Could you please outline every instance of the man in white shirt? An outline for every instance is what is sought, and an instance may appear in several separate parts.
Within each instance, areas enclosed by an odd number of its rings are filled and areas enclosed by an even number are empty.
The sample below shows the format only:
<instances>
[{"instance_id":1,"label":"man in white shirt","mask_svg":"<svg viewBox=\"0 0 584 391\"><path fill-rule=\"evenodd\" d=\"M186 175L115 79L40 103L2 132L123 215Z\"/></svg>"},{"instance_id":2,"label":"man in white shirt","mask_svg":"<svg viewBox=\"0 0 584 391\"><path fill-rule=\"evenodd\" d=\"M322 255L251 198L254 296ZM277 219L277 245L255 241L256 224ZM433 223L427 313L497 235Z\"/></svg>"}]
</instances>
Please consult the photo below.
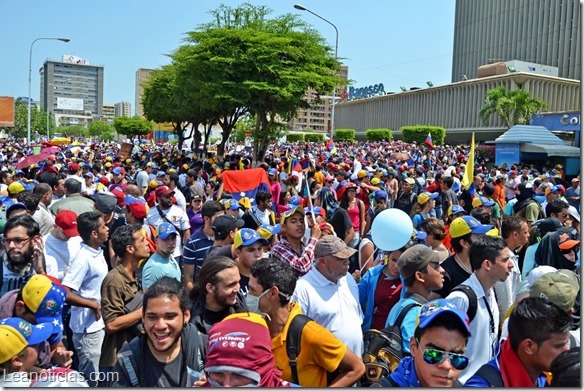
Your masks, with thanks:
<instances>
[{"instance_id":1,"label":"man in white shirt","mask_svg":"<svg viewBox=\"0 0 584 391\"><path fill-rule=\"evenodd\" d=\"M477 298L476 307L476 313L470 323L471 336L468 343L466 353L470 360L469 366L460 373L459 379L463 384L483 365L495 357L495 350L499 340L499 329L500 317L493 287L497 282L506 280L513 269L513 264L510 258L506 243L503 239L482 234L472 245L469 254L471 265L474 271L468 279L461 284L470 287L474 292ZM463 291L454 290L445 298L468 313L470 306L469 296Z\"/></svg>"},{"instance_id":2,"label":"man in white shirt","mask_svg":"<svg viewBox=\"0 0 584 391\"><path fill-rule=\"evenodd\" d=\"M98 304L93 308L74 305L71 308L71 316L70 327L73 332L73 343L79 358L78 370L83 374L89 385L95 387L97 383L102 344L105 336L104 325L99 304L101 300L101 285L108 272L108 266L100 246L107 241L109 231L100 211L82 213L77 220L77 227L83 242L79 251L72 261L63 279L62 284L74 291L80 296L95 299Z\"/></svg>"},{"instance_id":3,"label":"man in white shirt","mask_svg":"<svg viewBox=\"0 0 584 391\"><path fill-rule=\"evenodd\" d=\"M69 210L61 210L56 216L54 226L52 232L44 237L44 244L46 268L46 274L55 277L62 281L66 271L69 266L72 259L76 256L80 249L82 240L77 229L77 214Z\"/></svg>"},{"instance_id":4,"label":"man in white shirt","mask_svg":"<svg viewBox=\"0 0 584 391\"><path fill-rule=\"evenodd\" d=\"M303 313L327 329L339 339L346 344L347 348L358 356L362 356L363 346L363 337L361 326L363 315L359 302L359 296L358 287L352 275L348 274L349 266L349 259L356 251L345 244L343 240L333 235L329 235L321 238L315 246L315 258L313 267L308 273L298 280L292 301L300 304Z\"/></svg>"}]
</instances>

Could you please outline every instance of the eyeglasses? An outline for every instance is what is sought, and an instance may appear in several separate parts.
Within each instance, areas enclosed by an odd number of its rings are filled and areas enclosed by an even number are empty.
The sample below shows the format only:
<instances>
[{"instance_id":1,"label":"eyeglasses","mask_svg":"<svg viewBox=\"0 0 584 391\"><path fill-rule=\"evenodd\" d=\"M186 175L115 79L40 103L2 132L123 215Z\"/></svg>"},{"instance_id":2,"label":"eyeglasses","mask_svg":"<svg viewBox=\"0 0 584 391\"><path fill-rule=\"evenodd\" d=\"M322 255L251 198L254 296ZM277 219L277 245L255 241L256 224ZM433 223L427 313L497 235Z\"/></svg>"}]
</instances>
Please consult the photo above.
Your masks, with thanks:
<instances>
[{"instance_id":1,"label":"eyeglasses","mask_svg":"<svg viewBox=\"0 0 584 391\"><path fill-rule=\"evenodd\" d=\"M2 244L5 245L10 245L11 241L12 242L17 246L19 247L21 246L28 241L29 241L32 239L31 237L27 238L5 238L5 237L1 239Z\"/></svg>"},{"instance_id":2,"label":"eyeglasses","mask_svg":"<svg viewBox=\"0 0 584 391\"><path fill-rule=\"evenodd\" d=\"M425 349L423 353L423 358L426 363L432 365L437 365L441 363L446 357L448 355L450 362L455 369L459 370L463 370L468 366L469 362L469 358L461 354L446 352L441 350L435 349ZM420 342L416 340L419 346L420 346Z\"/></svg>"}]
</instances>

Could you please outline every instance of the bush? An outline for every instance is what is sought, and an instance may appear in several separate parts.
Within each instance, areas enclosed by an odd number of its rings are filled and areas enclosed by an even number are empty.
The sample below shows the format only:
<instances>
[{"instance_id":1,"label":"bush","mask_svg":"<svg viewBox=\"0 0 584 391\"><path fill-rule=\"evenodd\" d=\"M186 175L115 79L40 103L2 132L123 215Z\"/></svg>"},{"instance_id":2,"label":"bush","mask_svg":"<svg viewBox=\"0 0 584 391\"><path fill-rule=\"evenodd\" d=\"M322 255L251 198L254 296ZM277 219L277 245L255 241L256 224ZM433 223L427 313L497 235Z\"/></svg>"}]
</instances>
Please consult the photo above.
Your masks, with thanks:
<instances>
[{"instance_id":1,"label":"bush","mask_svg":"<svg viewBox=\"0 0 584 391\"><path fill-rule=\"evenodd\" d=\"M304 134L304 140L308 142L323 142L324 140L324 134L320 133L312 133L308 134Z\"/></svg>"},{"instance_id":2,"label":"bush","mask_svg":"<svg viewBox=\"0 0 584 391\"><path fill-rule=\"evenodd\" d=\"M377 129L370 129L366 130L366 137L367 141L390 141L392 138L392 132L390 129L384 128L381 128Z\"/></svg>"},{"instance_id":3,"label":"bush","mask_svg":"<svg viewBox=\"0 0 584 391\"><path fill-rule=\"evenodd\" d=\"M412 143L410 142L424 143L429 132L431 135L433 145L443 145L446 134L446 130L441 127L429 125L417 125L413 126L404 126L400 128L405 142Z\"/></svg>"},{"instance_id":4,"label":"bush","mask_svg":"<svg viewBox=\"0 0 584 391\"><path fill-rule=\"evenodd\" d=\"M355 141L355 137L356 131L353 129L336 129L334 132L334 140L337 141L348 141L353 142Z\"/></svg>"},{"instance_id":5,"label":"bush","mask_svg":"<svg viewBox=\"0 0 584 391\"><path fill-rule=\"evenodd\" d=\"M291 142L304 141L304 136L306 136L302 133L288 133L286 136L286 138L287 142Z\"/></svg>"}]
</instances>

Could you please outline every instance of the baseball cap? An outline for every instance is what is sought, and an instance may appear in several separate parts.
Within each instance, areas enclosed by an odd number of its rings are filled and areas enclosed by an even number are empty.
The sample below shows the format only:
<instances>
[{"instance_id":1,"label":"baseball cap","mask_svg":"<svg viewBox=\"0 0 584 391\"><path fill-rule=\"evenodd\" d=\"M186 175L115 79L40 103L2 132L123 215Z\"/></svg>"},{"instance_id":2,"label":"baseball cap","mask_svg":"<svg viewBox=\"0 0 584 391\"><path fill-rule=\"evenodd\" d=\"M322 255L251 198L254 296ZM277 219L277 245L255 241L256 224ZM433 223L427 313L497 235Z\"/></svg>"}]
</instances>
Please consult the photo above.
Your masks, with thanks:
<instances>
[{"instance_id":1,"label":"baseball cap","mask_svg":"<svg viewBox=\"0 0 584 391\"><path fill-rule=\"evenodd\" d=\"M428 192L423 192L418 195L417 202L422 205L429 201L431 199L435 199L437 198L439 194L435 192L432 193Z\"/></svg>"},{"instance_id":2,"label":"baseball cap","mask_svg":"<svg viewBox=\"0 0 584 391\"><path fill-rule=\"evenodd\" d=\"M281 232L281 225L279 224L273 225L265 224L260 227L257 230L261 237L267 240L268 240L274 235L276 235Z\"/></svg>"},{"instance_id":3,"label":"baseball cap","mask_svg":"<svg viewBox=\"0 0 584 391\"><path fill-rule=\"evenodd\" d=\"M65 302L66 292L64 288L53 281L45 275L33 275L26 284L22 287L22 298L25 304L35 315L35 319L37 323L43 323L47 322L59 327L59 331L63 331L62 321L61 317L63 306Z\"/></svg>"},{"instance_id":4,"label":"baseball cap","mask_svg":"<svg viewBox=\"0 0 584 391\"><path fill-rule=\"evenodd\" d=\"M151 188L157 188L159 185L158 181L154 180L150 180L148 183L148 186Z\"/></svg>"},{"instance_id":5,"label":"baseball cap","mask_svg":"<svg viewBox=\"0 0 584 391\"><path fill-rule=\"evenodd\" d=\"M268 175L272 176L276 175L277 171L275 168L272 168L268 170Z\"/></svg>"},{"instance_id":6,"label":"baseball cap","mask_svg":"<svg viewBox=\"0 0 584 391\"><path fill-rule=\"evenodd\" d=\"M307 207L305 208L305 212L307 215L313 213L316 215L320 215L324 218L326 218L326 213L325 209L319 206L314 206L311 208L312 207Z\"/></svg>"},{"instance_id":7,"label":"baseball cap","mask_svg":"<svg viewBox=\"0 0 584 391\"><path fill-rule=\"evenodd\" d=\"M171 189L164 185L159 187L155 190L155 195L156 197L163 196L169 196L174 195L175 192L171 190Z\"/></svg>"},{"instance_id":8,"label":"baseball cap","mask_svg":"<svg viewBox=\"0 0 584 391\"><path fill-rule=\"evenodd\" d=\"M224 205L226 209L237 210L239 209L239 203L234 199L224 199L226 200L222 200Z\"/></svg>"},{"instance_id":9,"label":"baseball cap","mask_svg":"<svg viewBox=\"0 0 584 391\"><path fill-rule=\"evenodd\" d=\"M458 205L453 205L448 209L447 214L449 216L454 215L460 213L465 213L466 215L466 212L462 206Z\"/></svg>"},{"instance_id":10,"label":"baseball cap","mask_svg":"<svg viewBox=\"0 0 584 391\"><path fill-rule=\"evenodd\" d=\"M371 184L375 186L376 185L380 184L380 179L376 177L375 177L371 179Z\"/></svg>"},{"instance_id":11,"label":"baseball cap","mask_svg":"<svg viewBox=\"0 0 584 391\"><path fill-rule=\"evenodd\" d=\"M331 182L334 181L334 176L330 175L326 175L324 179L326 182L331 181Z\"/></svg>"},{"instance_id":12,"label":"baseball cap","mask_svg":"<svg viewBox=\"0 0 584 391\"><path fill-rule=\"evenodd\" d=\"M70 210L62 210L57 213L55 220L55 225L62 229L65 235L69 237L74 237L79 235L77 224L77 217L78 217L76 213Z\"/></svg>"},{"instance_id":13,"label":"baseball cap","mask_svg":"<svg viewBox=\"0 0 584 391\"><path fill-rule=\"evenodd\" d=\"M99 180L99 182L106 186L110 184L109 178L106 176L102 176Z\"/></svg>"},{"instance_id":14,"label":"baseball cap","mask_svg":"<svg viewBox=\"0 0 584 391\"><path fill-rule=\"evenodd\" d=\"M93 173L89 172L86 173L82 176L87 177L93 179L94 177Z\"/></svg>"},{"instance_id":15,"label":"baseball cap","mask_svg":"<svg viewBox=\"0 0 584 391\"><path fill-rule=\"evenodd\" d=\"M433 250L427 246L420 244L416 244L402 253L398 260L398 268L401 276L406 279L414 275L416 272L421 270L431 263L440 263L440 257L438 252Z\"/></svg>"},{"instance_id":16,"label":"baseball cap","mask_svg":"<svg viewBox=\"0 0 584 391\"><path fill-rule=\"evenodd\" d=\"M166 223L162 223L158 226L157 233L158 237L164 240L168 238L170 235L174 234L178 235L176 228L173 224L168 223L164 222Z\"/></svg>"},{"instance_id":17,"label":"baseball cap","mask_svg":"<svg viewBox=\"0 0 584 391\"><path fill-rule=\"evenodd\" d=\"M366 170L359 170L357 174L357 178L363 178L367 176L368 174Z\"/></svg>"},{"instance_id":18,"label":"baseball cap","mask_svg":"<svg viewBox=\"0 0 584 391\"><path fill-rule=\"evenodd\" d=\"M8 206L6 210L6 214L7 216L11 214L13 210L21 209L28 210L25 204L21 202L16 202L14 203L13 203L9 206Z\"/></svg>"},{"instance_id":19,"label":"baseball cap","mask_svg":"<svg viewBox=\"0 0 584 391\"><path fill-rule=\"evenodd\" d=\"M569 229L566 227L564 227L560 220L554 217L549 217L534 223L534 225L537 225L542 236L550 232L560 231L563 232L569 232Z\"/></svg>"},{"instance_id":20,"label":"baseball cap","mask_svg":"<svg viewBox=\"0 0 584 391\"><path fill-rule=\"evenodd\" d=\"M462 324L467 333L467 337L471 335L470 326L469 327L470 322L467 313L454 305L453 303L445 299L437 299L428 302L422 305L416 322L417 328L424 329L432 325L437 319L445 314L450 314Z\"/></svg>"},{"instance_id":21,"label":"baseball cap","mask_svg":"<svg viewBox=\"0 0 584 391\"><path fill-rule=\"evenodd\" d=\"M471 216L462 216L457 218L451 223L449 231L450 231L451 238L456 238L461 237L470 233L475 234L484 234L493 228L493 225L482 224L475 218Z\"/></svg>"},{"instance_id":22,"label":"baseball cap","mask_svg":"<svg viewBox=\"0 0 584 391\"><path fill-rule=\"evenodd\" d=\"M122 167L115 167L112 171L113 174L118 175L125 175L125 169Z\"/></svg>"},{"instance_id":23,"label":"baseball cap","mask_svg":"<svg viewBox=\"0 0 584 391\"><path fill-rule=\"evenodd\" d=\"M164 171L158 171L156 175L158 177L164 177L166 175Z\"/></svg>"},{"instance_id":24,"label":"baseball cap","mask_svg":"<svg viewBox=\"0 0 584 391\"><path fill-rule=\"evenodd\" d=\"M28 322L20 318L13 317L1 320L0 323L0 363L5 363L22 352L26 347L39 344L45 341L51 336L53 328L52 324L42 323L33 326Z\"/></svg>"},{"instance_id":25,"label":"baseball cap","mask_svg":"<svg viewBox=\"0 0 584 391\"><path fill-rule=\"evenodd\" d=\"M237 219L232 216L228 214L224 214L219 216L215 218L212 224L212 229L216 235L223 236L228 234L236 228L242 228L245 224L242 219Z\"/></svg>"},{"instance_id":26,"label":"baseball cap","mask_svg":"<svg viewBox=\"0 0 584 391\"><path fill-rule=\"evenodd\" d=\"M579 178L576 177L571 180L572 184L574 182L580 182Z\"/></svg>"},{"instance_id":27,"label":"baseball cap","mask_svg":"<svg viewBox=\"0 0 584 391\"><path fill-rule=\"evenodd\" d=\"M251 200L249 197L241 197L238 202L240 206L241 206L245 209L250 209L252 205Z\"/></svg>"},{"instance_id":28,"label":"baseball cap","mask_svg":"<svg viewBox=\"0 0 584 391\"><path fill-rule=\"evenodd\" d=\"M142 220L146 218L148 211L146 204L144 204L140 202L135 202L126 206L132 215L138 219Z\"/></svg>"},{"instance_id":29,"label":"baseball cap","mask_svg":"<svg viewBox=\"0 0 584 391\"><path fill-rule=\"evenodd\" d=\"M303 217L304 215L305 217L305 211L303 207L301 206L297 206L283 213L281 219L280 224L283 225L285 224L286 220L296 213L301 213Z\"/></svg>"},{"instance_id":30,"label":"baseball cap","mask_svg":"<svg viewBox=\"0 0 584 391\"><path fill-rule=\"evenodd\" d=\"M329 231L334 235L336 236L336 233L333 227L330 223L324 222L320 224L319 227L322 232Z\"/></svg>"},{"instance_id":31,"label":"baseball cap","mask_svg":"<svg viewBox=\"0 0 584 391\"><path fill-rule=\"evenodd\" d=\"M561 190L556 186L553 185L548 187L545 190L545 195L547 195L554 192L558 192Z\"/></svg>"},{"instance_id":32,"label":"baseball cap","mask_svg":"<svg viewBox=\"0 0 584 391\"><path fill-rule=\"evenodd\" d=\"M252 229L248 228L243 228L240 230L238 230L234 237L234 244L235 248L239 248L243 246L249 246L259 241L263 244L268 244L268 239L264 238L256 231Z\"/></svg>"},{"instance_id":33,"label":"baseball cap","mask_svg":"<svg viewBox=\"0 0 584 391\"><path fill-rule=\"evenodd\" d=\"M494 201L490 201L487 197L483 196L478 196L473 199L472 204L473 208L477 208L481 206L490 207L492 207L495 203Z\"/></svg>"},{"instance_id":34,"label":"baseball cap","mask_svg":"<svg viewBox=\"0 0 584 391\"><path fill-rule=\"evenodd\" d=\"M559 241L558 239L559 247L560 249L565 250L569 250L575 247L580 245L580 241L571 239L569 234L567 233L563 233L559 235Z\"/></svg>"},{"instance_id":35,"label":"baseball cap","mask_svg":"<svg viewBox=\"0 0 584 391\"><path fill-rule=\"evenodd\" d=\"M576 208L574 206L570 205L569 208L569 214L579 222L580 222L580 215Z\"/></svg>"},{"instance_id":36,"label":"baseball cap","mask_svg":"<svg viewBox=\"0 0 584 391\"><path fill-rule=\"evenodd\" d=\"M537 297L544 298L557 305L565 311L568 312L574 307L580 286L578 276L573 272L567 269L562 269L555 272L546 273L534 282L530 289L530 297Z\"/></svg>"},{"instance_id":37,"label":"baseball cap","mask_svg":"<svg viewBox=\"0 0 584 391\"><path fill-rule=\"evenodd\" d=\"M83 163L82 165L82 169L92 169L92 165L89 163Z\"/></svg>"},{"instance_id":38,"label":"baseball cap","mask_svg":"<svg viewBox=\"0 0 584 391\"><path fill-rule=\"evenodd\" d=\"M117 204L117 197L109 191L99 191L101 192L96 192L94 196L95 200L96 209L105 215L109 215L114 211Z\"/></svg>"},{"instance_id":39,"label":"baseball cap","mask_svg":"<svg viewBox=\"0 0 584 391\"><path fill-rule=\"evenodd\" d=\"M530 287L541 277L547 273L556 272L559 270L549 265L544 265L536 267L527 273L526 279Z\"/></svg>"},{"instance_id":40,"label":"baseball cap","mask_svg":"<svg viewBox=\"0 0 584 391\"><path fill-rule=\"evenodd\" d=\"M113 189L112 188L111 192L117 199L117 204L120 206L126 206L125 199L125 195L121 188L117 187Z\"/></svg>"},{"instance_id":41,"label":"baseball cap","mask_svg":"<svg viewBox=\"0 0 584 391\"><path fill-rule=\"evenodd\" d=\"M297 195L295 195L291 197L289 205L293 205L296 206L300 204L300 197Z\"/></svg>"},{"instance_id":42,"label":"baseball cap","mask_svg":"<svg viewBox=\"0 0 584 391\"><path fill-rule=\"evenodd\" d=\"M357 252L357 250L347 246L344 241L336 236L332 235L326 235L328 236L321 237L316 244L314 253L316 258L317 257L333 256L344 259L347 259Z\"/></svg>"},{"instance_id":43,"label":"baseball cap","mask_svg":"<svg viewBox=\"0 0 584 391\"><path fill-rule=\"evenodd\" d=\"M13 182L8 186L8 190L9 194L14 195L16 195L24 191L25 189L23 184L19 182Z\"/></svg>"},{"instance_id":44,"label":"baseball cap","mask_svg":"<svg viewBox=\"0 0 584 391\"><path fill-rule=\"evenodd\" d=\"M415 180L412 178L407 178L403 181L411 185L415 185Z\"/></svg>"},{"instance_id":45,"label":"baseball cap","mask_svg":"<svg viewBox=\"0 0 584 391\"><path fill-rule=\"evenodd\" d=\"M378 201L387 200L388 196L386 192L383 190L378 190L373 193L373 196L376 201Z\"/></svg>"}]
</instances>

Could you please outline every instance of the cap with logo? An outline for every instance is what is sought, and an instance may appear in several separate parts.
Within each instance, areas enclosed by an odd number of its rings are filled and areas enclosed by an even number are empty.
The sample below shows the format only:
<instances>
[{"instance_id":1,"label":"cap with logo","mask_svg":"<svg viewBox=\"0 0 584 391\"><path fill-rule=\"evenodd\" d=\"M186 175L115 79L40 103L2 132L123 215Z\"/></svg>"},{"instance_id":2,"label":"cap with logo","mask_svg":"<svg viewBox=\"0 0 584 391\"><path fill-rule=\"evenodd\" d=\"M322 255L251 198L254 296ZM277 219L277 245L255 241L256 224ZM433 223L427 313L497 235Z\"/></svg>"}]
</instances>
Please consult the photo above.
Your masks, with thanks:
<instances>
[{"instance_id":1,"label":"cap with logo","mask_svg":"<svg viewBox=\"0 0 584 391\"><path fill-rule=\"evenodd\" d=\"M165 196L169 196L174 195L175 192L166 186L159 186L155 191L155 195L156 197Z\"/></svg>"},{"instance_id":2,"label":"cap with logo","mask_svg":"<svg viewBox=\"0 0 584 391\"><path fill-rule=\"evenodd\" d=\"M281 231L281 224L272 225L266 224L265 224L260 227L257 230L261 237L267 240L268 240L274 235L278 235Z\"/></svg>"},{"instance_id":3,"label":"cap with logo","mask_svg":"<svg viewBox=\"0 0 584 391\"><path fill-rule=\"evenodd\" d=\"M445 299L437 299L427 302L422 305L416 322L417 328L424 329L433 325L440 325L439 321L446 314L453 315L456 320L460 321L460 323L467 332L467 336L471 336L470 323L467 313L454 305L453 303Z\"/></svg>"},{"instance_id":4,"label":"cap with logo","mask_svg":"<svg viewBox=\"0 0 584 391\"><path fill-rule=\"evenodd\" d=\"M426 203L431 199L435 199L440 195L436 192L431 193L427 192L424 192L419 194L417 200L418 204L422 205Z\"/></svg>"},{"instance_id":5,"label":"cap with logo","mask_svg":"<svg viewBox=\"0 0 584 391\"><path fill-rule=\"evenodd\" d=\"M478 196L473 199L472 204L473 208L477 208L483 206L487 207L491 207L494 206L495 202L488 199L487 197L483 196Z\"/></svg>"},{"instance_id":6,"label":"cap with logo","mask_svg":"<svg viewBox=\"0 0 584 391\"><path fill-rule=\"evenodd\" d=\"M62 229L65 235L69 237L74 237L79 235L77 224L77 217L78 217L76 213L70 210L62 210L57 213L55 220L55 225Z\"/></svg>"},{"instance_id":7,"label":"cap with logo","mask_svg":"<svg viewBox=\"0 0 584 391\"><path fill-rule=\"evenodd\" d=\"M245 246L249 246L259 241L263 244L268 244L268 240L261 236L258 231L248 228L243 228L238 230L234 237L234 244L235 248L239 248Z\"/></svg>"},{"instance_id":8,"label":"cap with logo","mask_svg":"<svg viewBox=\"0 0 584 391\"><path fill-rule=\"evenodd\" d=\"M26 347L39 344L49 339L53 332L53 325L49 323L41 323L36 325L32 325L28 322L20 318L13 317L0 320L0 363L5 363L22 352Z\"/></svg>"},{"instance_id":9,"label":"cap with logo","mask_svg":"<svg viewBox=\"0 0 584 391\"><path fill-rule=\"evenodd\" d=\"M575 247L580 245L580 241L571 239L570 235L567 233L560 233L559 235L558 242L559 248L562 250L569 250Z\"/></svg>"},{"instance_id":10,"label":"cap with logo","mask_svg":"<svg viewBox=\"0 0 584 391\"><path fill-rule=\"evenodd\" d=\"M113 174L118 175L125 175L125 169L122 167L115 167L112 171Z\"/></svg>"},{"instance_id":11,"label":"cap with logo","mask_svg":"<svg viewBox=\"0 0 584 391\"><path fill-rule=\"evenodd\" d=\"M304 218L305 214L305 211L303 207L298 205L299 206L294 207L294 208L287 211L282 214L280 224L284 225L287 219L291 217L296 213L300 213Z\"/></svg>"},{"instance_id":12,"label":"cap with logo","mask_svg":"<svg viewBox=\"0 0 584 391\"><path fill-rule=\"evenodd\" d=\"M420 244L416 244L402 253L398 260L398 268L401 276L405 279L412 277L416 272L421 270L431 263L435 263L439 264L441 259L439 253L424 245Z\"/></svg>"},{"instance_id":13,"label":"cap with logo","mask_svg":"<svg viewBox=\"0 0 584 391\"><path fill-rule=\"evenodd\" d=\"M157 232L159 238L164 240L168 239L169 236L174 234L178 236L178 232L173 224L166 222L165 223L161 223L158 227Z\"/></svg>"},{"instance_id":14,"label":"cap with logo","mask_svg":"<svg viewBox=\"0 0 584 391\"><path fill-rule=\"evenodd\" d=\"M347 259L351 257L357 250L347 246L345 242L341 239L336 236L332 235L327 235L319 239L315 247L315 257L335 256L335 257L343 259Z\"/></svg>"},{"instance_id":15,"label":"cap with logo","mask_svg":"<svg viewBox=\"0 0 584 391\"><path fill-rule=\"evenodd\" d=\"M578 276L573 272L567 269L561 269L555 272L546 273L535 281L531 286L530 291L530 297L539 297L544 298L557 305L565 311L568 312L574 307L580 287L580 282Z\"/></svg>"},{"instance_id":16,"label":"cap with logo","mask_svg":"<svg viewBox=\"0 0 584 391\"><path fill-rule=\"evenodd\" d=\"M457 218L451 223L449 231L450 231L451 238L456 238L461 237L470 233L475 234L484 234L493 228L493 225L482 224L475 218L471 216L462 216Z\"/></svg>"},{"instance_id":17,"label":"cap with logo","mask_svg":"<svg viewBox=\"0 0 584 391\"><path fill-rule=\"evenodd\" d=\"M275 168L272 168L268 170L268 174L269 176L273 176L276 175L277 171Z\"/></svg>"},{"instance_id":18,"label":"cap with logo","mask_svg":"<svg viewBox=\"0 0 584 391\"><path fill-rule=\"evenodd\" d=\"M22 297L25 304L34 314L37 323L43 323L48 322L60 328L61 332L63 329L61 316L63 307L65 302L66 290L48 277L44 275L33 275L22 289Z\"/></svg>"},{"instance_id":19,"label":"cap with logo","mask_svg":"<svg viewBox=\"0 0 584 391\"><path fill-rule=\"evenodd\" d=\"M215 234L219 236L227 236L230 232L235 230L235 228L242 228L245 224L242 219L237 219L232 216L228 214L224 214L219 216L215 218L212 224L212 228Z\"/></svg>"},{"instance_id":20,"label":"cap with logo","mask_svg":"<svg viewBox=\"0 0 584 391\"><path fill-rule=\"evenodd\" d=\"M306 207L305 209L305 213L308 215L312 215L310 214L314 213L316 218L316 214L317 215L323 216L321 217L326 218L326 212L324 208L319 206L313 206L312 208L310 207Z\"/></svg>"},{"instance_id":21,"label":"cap with logo","mask_svg":"<svg viewBox=\"0 0 584 391\"><path fill-rule=\"evenodd\" d=\"M458 205L453 205L449 207L447 212L447 216L455 215L459 213L463 213L466 214L466 212L462 206Z\"/></svg>"}]
</instances>

